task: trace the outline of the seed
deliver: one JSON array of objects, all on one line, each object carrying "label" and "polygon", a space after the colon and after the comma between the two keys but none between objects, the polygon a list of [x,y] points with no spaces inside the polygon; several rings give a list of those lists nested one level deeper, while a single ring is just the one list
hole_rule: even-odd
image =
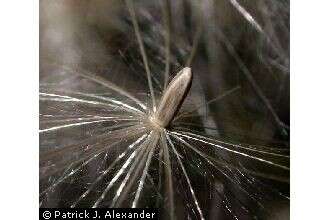
[{"label": "seed", "polygon": [[153,116],[151,116],[150,120],[153,124],[162,128],[166,128],[171,122],[176,114],[179,110],[186,96],[190,89],[192,80],[192,75],[191,68],[185,67],[179,72],[177,74],[170,83],[161,97],[159,105],[156,111]]}]

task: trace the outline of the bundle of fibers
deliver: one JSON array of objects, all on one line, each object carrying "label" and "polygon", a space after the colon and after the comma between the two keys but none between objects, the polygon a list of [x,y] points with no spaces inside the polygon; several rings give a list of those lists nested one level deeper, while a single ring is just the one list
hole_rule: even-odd
[{"label": "bundle of fibers", "polygon": [[289,0],[258,0],[254,1],[234,0],[160,0],[156,1],[138,0],[87,0],[83,1],[63,0],[56,1],[44,0],[40,2],[40,127],[40,161],[40,207],[110,207],[159,208],[160,219],[289,219],[289,163],[290,157],[289,140]]}]

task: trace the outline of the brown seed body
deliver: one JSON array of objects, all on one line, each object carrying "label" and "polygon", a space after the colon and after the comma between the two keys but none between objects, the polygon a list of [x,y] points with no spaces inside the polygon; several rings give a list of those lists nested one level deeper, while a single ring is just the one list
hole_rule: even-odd
[{"label": "brown seed body", "polygon": [[158,127],[159,126],[163,128],[167,127],[169,125],[180,108],[191,86],[192,79],[192,75],[191,68],[185,67],[175,76],[168,86],[164,92],[157,109],[155,113],[151,119],[152,123],[156,123]]}]

